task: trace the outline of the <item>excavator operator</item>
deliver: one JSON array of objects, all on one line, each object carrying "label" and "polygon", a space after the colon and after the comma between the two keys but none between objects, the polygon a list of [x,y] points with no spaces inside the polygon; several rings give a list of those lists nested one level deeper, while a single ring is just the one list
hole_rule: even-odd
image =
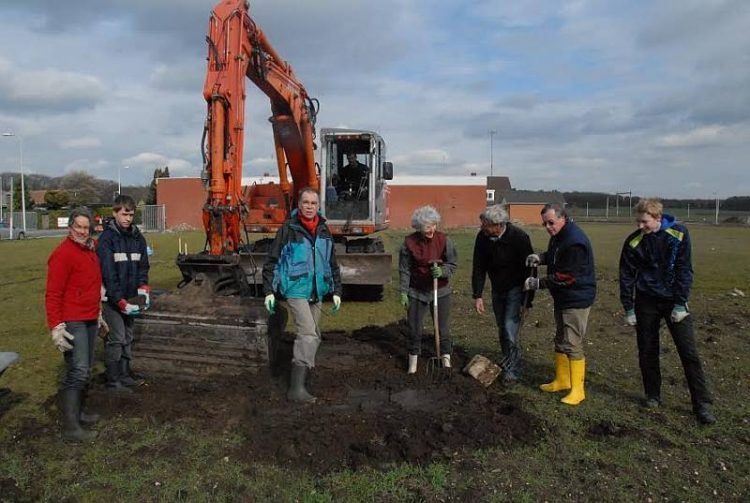
[{"label": "excavator operator", "polygon": [[339,198],[345,200],[360,200],[368,198],[368,180],[369,168],[357,160],[357,153],[350,152],[346,155],[348,163],[339,170],[339,176],[336,184],[336,188]]}]

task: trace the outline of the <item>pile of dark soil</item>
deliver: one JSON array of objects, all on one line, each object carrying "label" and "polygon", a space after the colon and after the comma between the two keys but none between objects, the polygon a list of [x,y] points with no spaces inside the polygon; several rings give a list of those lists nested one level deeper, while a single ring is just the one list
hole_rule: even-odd
[{"label": "pile of dark soil", "polygon": [[[131,395],[113,398],[97,385],[88,402],[104,415],[117,415],[142,417],[157,423],[191,418],[202,428],[212,431],[240,431],[245,440],[234,455],[250,463],[260,461],[318,472],[366,466],[381,466],[395,462],[420,463],[453,459],[480,448],[495,447],[511,448],[538,441],[543,433],[539,421],[524,411],[518,396],[503,389],[498,382],[486,388],[460,371],[469,359],[458,347],[454,352],[454,370],[440,370],[436,378],[427,372],[427,358],[421,358],[418,375],[406,376],[403,332],[396,324],[384,327],[367,327],[351,334],[337,332],[324,334],[308,389],[319,399],[314,405],[301,405],[288,402],[285,397],[289,363],[257,375],[211,381],[193,382],[150,378]],[[286,349],[291,355],[291,346],[287,343]]]}]

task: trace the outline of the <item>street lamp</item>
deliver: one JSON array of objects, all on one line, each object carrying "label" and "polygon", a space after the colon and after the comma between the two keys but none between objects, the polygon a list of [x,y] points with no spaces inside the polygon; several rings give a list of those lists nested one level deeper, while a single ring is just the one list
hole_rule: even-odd
[{"label": "street lamp", "polygon": [[[26,227],[26,208],[24,180],[23,159],[22,137],[18,135],[13,132],[6,132],[2,133],[2,137],[16,137],[19,142],[19,166],[21,181],[21,199],[22,221],[22,227],[25,235],[27,230]],[[13,210],[11,206],[11,213]]]},{"label": "street lamp", "polygon": [[121,168],[124,169],[129,169],[129,166],[125,166],[121,167],[118,166],[118,188],[117,195],[119,196],[121,193]]},{"label": "street lamp", "polygon": [[490,137],[490,155],[491,153],[490,160],[490,176],[493,176],[493,150],[494,152],[493,145],[493,136],[498,133],[494,130],[490,130],[488,133]]}]

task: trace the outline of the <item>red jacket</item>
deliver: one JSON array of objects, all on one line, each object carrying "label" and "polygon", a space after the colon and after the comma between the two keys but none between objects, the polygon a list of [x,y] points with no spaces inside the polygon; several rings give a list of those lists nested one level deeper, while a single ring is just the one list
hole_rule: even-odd
[{"label": "red jacket", "polygon": [[48,260],[48,269],[45,302],[48,326],[50,329],[62,322],[71,321],[97,320],[100,310],[102,277],[98,257],[94,249],[89,249],[74,242],[70,238],[66,238],[61,243],[52,253]]}]

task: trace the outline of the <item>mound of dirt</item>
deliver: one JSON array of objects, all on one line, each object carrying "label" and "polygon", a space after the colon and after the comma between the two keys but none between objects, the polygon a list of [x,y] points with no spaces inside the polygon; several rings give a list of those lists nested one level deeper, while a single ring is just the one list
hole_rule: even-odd
[{"label": "mound of dirt", "polygon": [[[401,328],[397,324],[384,327],[367,327],[351,334],[325,332],[308,388],[319,399],[315,405],[301,405],[288,402],[285,397],[289,363],[260,374],[231,379],[196,382],[149,379],[131,395],[113,398],[98,386],[92,392],[88,402],[105,416],[117,415],[145,417],[156,423],[190,418],[210,431],[241,431],[245,440],[233,455],[250,463],[259,461],[318,472],[367,466],[381,466],[395,462],[419,463],[451,459],[478,448],[489,447],[511,448],[539,441],[542,435],[541,421],[524,411],[518,396],[507,392],[497,383],[487,388],[459,372],[469,357],[458,348],[454,349],[454,370],[440,370],[436,378],[427,372],[427,358],[421,358],[419,372],[413,377],[405,373],[405,346]],[[283,346],[291,356],[290,336]],[[426,339],[424,348],[432,347]]]}]

